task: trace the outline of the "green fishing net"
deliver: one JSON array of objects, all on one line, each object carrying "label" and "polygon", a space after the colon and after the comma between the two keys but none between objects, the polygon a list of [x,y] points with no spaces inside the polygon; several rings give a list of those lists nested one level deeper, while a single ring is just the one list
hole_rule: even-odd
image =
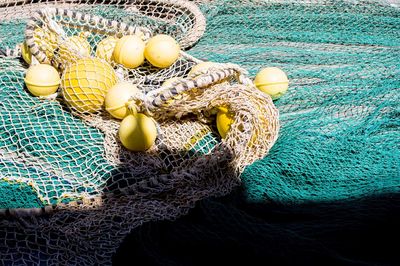
[{"label": "green fishing net", "polygon": [[[235,63],[253,76],[264,66],[277,66],[288,74],[290,85],[288,93],[274,103],[279,111],[280,130],[278,139],[266,156],[238,171],[248,201],[290,205],[311,202],[337,201],[400,191],[400,104],[400,9],[398,1],[382,1],[196,1],[207,21],[205,30],[197,24],[192,12],[169,1],[142,1],[100,2],[52,1],[29,3],[14,1],[1,1],[0,46],[4,55],[0,59],[0,209],[1,261],[5,264],[32,264],[41,262],[51,264],[109,264],[113,254],[123,239],[133,228],[152,220],[173,219],[186,213],[195,202],[206,197],[224,195],[238,185],[237,170],[229,168],[229,162],[223,160],[176,180],[172,185],[162,183],[158,186],[121,193],[118,189],[145,182],[153,175],[161,176],[186,160],[190,162],[208,155],[222,143],[213,125],[205,123],[188,124],[185,120],[177,125],[161,124],[165,133],[192,140],[185,150],[178,152],[166,148],[157,161],[152,155],[139,157],[120,151],[113,141],[107,146],[104,140],[112,138],[116,126],[112,123],[102,127],[105,118],[90,121],[65,109],[59,102],[34,98],[24,88],[24,74],[27,68],[15,47],[24,41],[26,24],[35,11],[50,6],[149,28],[152,32],[173,34],[180,41],[188,54],[199,59],[222,63]],[[196,61],[186,56],[183,67],[142,82],[144,90],[159,86],[165,76],[180,76]],[[94,196],[110,191],[119,195],[107,198]],[[168,139],[160,139],[158,144],[174,146]],[[75,204],[79,207],[56,209],[63,204]],[[81,201],[87,205],[93,204],[93,209],[79,208]],[[179,135],[189,128],[194,129],[185,136]],[[115,163],[133,160],[133,165]],[[248,108],[248,103],[242,101],[243,109]]]}]

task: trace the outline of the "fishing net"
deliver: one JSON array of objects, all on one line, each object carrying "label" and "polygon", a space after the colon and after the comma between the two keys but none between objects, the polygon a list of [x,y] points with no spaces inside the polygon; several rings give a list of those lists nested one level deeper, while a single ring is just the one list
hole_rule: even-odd
[{"label": "fishing net", "polygon": [[[97,264],[110,263],[111,256],[125,236],[138,225],[152,220],[173,219],[187,212],[197,200],[207,197],[224,195],[242,180],[248,200],[293,205],[303,203],[352,199],[368,195],[399,192],[399,55],[399,5],[394,1],[197,1],[207,20],[191,2],[160,1],[113,1],[107,2],[49,1],[43,2],[1,1],[1,104],[0,203],[1,212],[2,263]],[[158,136],[155,147],[145,153],[127,152],[119,143],[116,136],[119,124],[102,110],[92,113],[85,113],[67,104],[59,94],[44,100],[34,97],[24,89],[24,74],[27,68],[20,57],[20,43],[27,39],[27,44],[40,61],[53,63],[62,71],[68,67],[68,60],[78,61],[81,55],[68,44],[68,37],[83,34],[90,44],[92,58],[96,46],[106,36],[119,36],[127,34],[136,34],[145,40],[151,35],[165,33],[174,36],[188,53],[182,52],[180,59],[171,68],[159,70],[146,65],[132,71],[119,66],[118,76],[139,85],[143,95],[137,99],[140,103],[139,110],[154,117],[158,123]],[[288,73],[291,83],[288,94],[275,102],[281,113],[278,124],[277,112],[269,97],[255,90],[247,76],[246,68],[252,76],[262,66],[279,66]],[[215,106],[226,105],[237,115],[225,141],[220,139],[214,125]],[[187,75],[200,58],[222,63],[204,71]],[[65,46],[52,53],[53,48],[41,44],[40,40],[53,35]],[[168,87],[160,87],[165,80],[177,76],[179,81]],[[282,125],[276,144],[272,147],[277,137],[279,123]]]},{"label": "fishing net", "polygon": [[[67,9],[57,7],[21,6],[10,12],[20,12],[34,9],[26,23],[24,44],[13,49],[4,47],[2,82],[2,186],[1,212],[6,225],[2,231],[6,240],[4,262],[33,262],[43,260],[50,263],[87,264],[107,262],[125,234],[145,221],[174,218],[184,213],[197,201],[206,197],[227,194],[237,184],[244,167],[265,156],[276,140],[279,127],[277,111],[270,97],[256,89],[245,70],[235,64],[215,64],[209,68],[190,71],[192,67],[201,61],[182,51],[179,59],[169,68],[159,69],[146,63],[137,68],[129,69],[106,56],[102,60],[94,56],[94,51],[101,56],[113,50],[112,42],[104,46],[100,44],[103,40],[133,35],[145,41],[159,32],[174,36],[183,48],[193,45],[204,32],[204,18],[195,5],[186,2],[158,1],[140,1],[127,4],[105,5],[105,9],[118,9],[133,20],[124,22],[87,13],[84,5],[71,6]],[[130,98],[135,111],[153,117],[157,123],[158,136],[155,144],[147,152],[133,152],[123,148],[118,138],[119,122],[103,109],[104,99],[108,89],[120,81],[133,83],[141,90]],[[51,64],[61,72],[61,91],[50,96],[35,98],[24,87],[23,79],[26,66],[21,61],[20,53],[33,63]],[[215,115],[220,107],[226,108],[234,118],[227,136],[222,141],[215,129]],[[23,220],[25,225],[23,237],[16,231]],[[170,85],[160,86],[165,80],[176,78]],[[26,84],[37,84],[27,78]],[[14,248],[9,241],[16,241]],[[84,258],[78,254],[87,254]]]}]

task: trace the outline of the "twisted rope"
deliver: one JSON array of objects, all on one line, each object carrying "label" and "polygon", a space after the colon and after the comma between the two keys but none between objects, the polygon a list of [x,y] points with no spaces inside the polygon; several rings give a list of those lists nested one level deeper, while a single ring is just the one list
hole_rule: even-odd
[{"label": "twisted rope", "polygon": [[[107,192],[99,196],[81,195],[80,199],[66,203],[59,203],[41,208],[19,209],[0,209],[0,216],[12,216],[16,217],[35,216],[52,213],[59,210],[71,208],[84,208],[88,206],[99,206],[105,198],[114,197],[116,192],[127,196],[146,196],[174,189],[179,182],[186,181],[191,182],[201,179],[195,173],[201,172],[204,167],[217,165],[226,164],[238,153],[233,150],[233,145],[227,145],[223,143],[216,146],[211,153],[190,162],[191,166],[176,170],[168,174],[154,176],[130,186],[125,187],[111,193]],[[207,70],[199,71],[179,80],[170,86],[160,88],[134,99],[142,103],[141,109],[150,114],[157,111],[169,100],[178,95],[188,93],[195,88],[201,90],[209,89],[212,93],[218,93],[222,91],[214,91],[212,85],[231,78],[236,79],[241,86],[235,88],[239,93],[253,86],[252,82],[247,76],[247,71],[234,64],[217,64]],[[146,40],[151,36],[151,32],[146,28],[127,25],[123,23],[60,8],[52,8],[36,12],[28,22],[25,33],[27,45],[35,58],[42,63],[50,63],[50,59],[46,55],[34,41],[35,27],[42,27],[44,23],[51,28],[52,18],[59,17],[70,19],[76,23],[79,22],[92,29],[112,35],[126,35],[142,33]],[[148,2],[161,3],[174,7],[178,5],[182,9],[190,11],[195,21],[191,30],[186,36],[193,36],[184,40],[183,47],[193,44],[198,40],[205,30],[205,19],[196,6],[190,2],[163,0]],[[187,60],[196,63],[202,62],[182,51],[181,56]],[[270,105],[270,99],[263,96],[263,104]],[[241,115],[245,118],[253,113],[244,110]],[[247,128],[241,133],[249,135],[251,133]],[[57,27],[53,28],[59,36],[63,36],[62,32],[57,32]],[[276,110],[272,107],[271,114],[275,115]],[[224,89],[229,92],[229,87]],[[271,119],[277,119],[276,115]],[[243,151],[247,148],[243,145]]]},{"label": "twisted rope", "polygon": [[130,26],[122,22],[108,20],[101,17],[84,14],[80,12],[56,8],[52,8],[44,10],[40,10],[28,21],[25,33],[26,44],[31,52],[32,56],[36,57],[39,62],[42,63],[51,64],[50,60],[47,56],[35,42],[35,37],[34,35],[36,27],[40,27],[42,23],[52,17],[61,16],[73,19],[77,22],[85,23],[86,25],[90,25],[107,32],[108,34],[119,35],[126,35],[143,34],[144,38],[147,39],[151,37],[151,32],[147,29],[143,27]]},{"label": "twisted rope", "polygon": [[[188,49],[198,42],[201,37],[204,33],[206,28],[206,19],[196,4],[188,1],[178,0],[149,0],[145,1],[141,0],[130,0],[128,1],[117,1],[113,4],[123,9],[128,9],[133,6],[146,3],[150,6],[165,6],[175,10],[179,10],[180,13],[187,15],[190,19],[190,28],[185,30],[185,34],[179,42],[182,49]],[[110,26],[108,20],[103,18],[81,13],[76,11],[67,11],[61,8],[57,8],[57,5],[70,6],[74,8],[81,5],[100,4],[104,4],[104,1],[98,0],[86,1],[82,3],[76,0],[68,1],[49,0],[46,4],[55,6],[55,8],[47,8],[53,10],[50,13],[56,12],[57,15],[66,16],[74,19],[78,18],[83,22],[91,22],[90,26],[97,26],[99,29],[108,31],[110,27],[120,33],[127,34],[132,34],[132,29],[133,27],[121,22],[115,22]],[[14,16],[25,17],[27,13],[32,13],[32,17],[31,21],[41,17],[37,17],[37,13],[43,15],[44,11],[38,3],[33,2],[28,4],[23,0],[10,0],[8,1],[0,1],[0,8],[13,8],[12,12],[16,12]],[[17,57],[21,55],[19,45],[16,47],[0,47],[0,56],[13,57]],[[0,21],[4,19],[10,19],[7,15],[0,12]],[[152,17],[151,11],[146,10],[140,10],[149,16]],[[38,9],[33,8],[38,5]],[[17,7],[22,10],[18,11]],[[34,46],[31,42],[30,46]],[[28,45],[29,49],[32,48]],[[33,33],[27,33],[30,35]]]}]

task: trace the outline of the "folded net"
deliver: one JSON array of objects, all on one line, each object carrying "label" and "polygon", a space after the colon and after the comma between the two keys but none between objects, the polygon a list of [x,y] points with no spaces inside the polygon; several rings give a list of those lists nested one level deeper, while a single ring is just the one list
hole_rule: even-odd
[{"label": "folded net", "polygon": [[[32,4],[10,3],[3,8],[3,21],[18,24],[16,17],[21,18],[22,32],[3,37],[18,44],[3,43],[1,78],[1,191],[0,210],[2,226],[1,232],[5,239],[2,258],[5,262],[32,263],[43,261],[52,264],[86,264],[109,263],[112,254],[129,231],[146,221],[175,218],[187,212],[197,201],[206,197],[225,195],[240,183],[240,176],[246,166],[265,156],[277,139],[279,127],[278,112],[269,96],[256,89],[246,70],[237,65],[228,63],[216,63],[212,67],[191,72],[192,67],[202,61],[182,51],[178,60],[170,68],[160,69],[146,63],[136,69],[129,69],[115,62],[106,67],[95,53],[101,41],[111,37],[119,38],[126,35],[136,35],[144,41],[159,33],[168,34],[174,37],[184,49],[194,45],[205,31],[205,18],[197,7],[190,2],[160,1],[135,1],[103,4],[95,2],[89,5],[77,2],[52,2],[45,5],[38,3]],[[116,83],[116,78],[136,85],[140,91],[134,99],[138,111],[156,119],[158,135],[155,144],[147,152],[132,152],[123,147],[118,138],[119,121],[111,117],[99,104],[99,94],[106,83]],[[28,67],[20,58],[28,50],[39,63],[52,64],[61,73],[61,87],[81,86],[80,94],[73,94],[67,88],[47,97],[33,97],[24,86],[24,75]],[[228,108],[234,119],[226,138],[221,140],[215,125],[215,115],[219,107]],[[163,82],[172,78],[177,78],[171,85],[161,86]],[[92,79],[94,72],[100,79]]]},{"label": "folded net", "polygon": [[[374,210],[364,205],[360,199],[400,192],[399,165],[400,135],[399,112],[400,13],[398,1],[390,0],[239,1],[235,0],[196,1],[201,11],[190,2],[159,1],[1,1],[1,30],[0,143],[0,214],[1,257],[4,262],[64,264],[109,264],[113,253],[129,231],[143,223],[150,221],[175,218],[186,213],[199,199],[227,194],[241,182],[245,197],[252,202],[260,202],[293,213],[318,203],[318,218],[312,220],[290,221],[277,228],[271,239],[284,235],[290,246],[277,245],[268,251],[283,254],[299,239],[312,241],[322,235],[329,235],[334,225],[347,223],[346,217],[363,217]],[[28,22],[36,28],[51,28],[48,18],[61,26],[67,36],[86,34],[92,49],[106,36],[136,32],[145,39],[155,33],[167,33],[177,38],[185,51],[173,67],[160,71],[145,65],[135,71],[121,69],[119,75],[141,86],[140,111],[157,119],[159,132],[155,147],[145,153],[127,152],[118,142],[116,135],[118,124],[103,111],[93,114],[82,113],[66,105],[62,98],[42,99],[31,96],[23,86],[23,77],[27,67],[19,57],[19,44],[24,41]],[[248,78],[265,66],[277,66],[285,70],[290,80],[289,92],[274,103],[280,112],[279,123],[276,110],[269,97],[256,91]],[[227,105],[236,114],[235,125],[225,140],[220,139],[215,127],[215,106]],[[252,234],[259,234],[275,228],[234,216],[242,214],[239,210],[230,216],[230,226]],[[190,68],[202,60],[219,62],[211,69],[188,76]],[[124,23],[96,30],[97,23],[85,22],[85,16]],[[180,79],[171,87],[161,88],[162,81],[172,76]],[[319,217],[335,217],[332,222],[319,227]],[[354,210],[340,211],[347,202],[354,202]],[[53,60],[63,69],[63,55]],[[29,35],[32,41],[39,34],[33,30]],[[180,96],[174,98],[172,87],[177,88]],[[43,49],[42,58],[53,56]],[[332,203],[339,211],[333,215]],[[314,216],[312,207],[307,215]]]}]

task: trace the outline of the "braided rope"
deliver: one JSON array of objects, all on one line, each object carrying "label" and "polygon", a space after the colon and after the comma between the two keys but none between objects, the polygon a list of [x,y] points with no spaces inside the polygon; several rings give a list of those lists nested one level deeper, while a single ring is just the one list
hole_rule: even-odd
[{"label": "braided rope", "polygon": [[[206,19],[201,11],[196,4],[188,1],[180,0],[148,0],[148,3],[157,3],[165,5],[178,10],[182,10],[183,13],[190,15],[192,22],[192,26],[187,32],[184,38],[181,40],[180,45],[182,48],[187,49],[191,47],[198,42],[198,41],[204,33],[206,29]],[[129,1],[132,2],[136,2],[133,0]]]},{"label": "braided rope", "polygon": [[[115,197],[115,194],[136,197],[146,196],[174,189],[179,182],[200,180],[200,176],[194,174],[201,172],[205,167],[214,166],[213,169],[219,169],[218,165],[226,165],[236,159],[238,167],[233,169],[239,173],[242,167],[252,162],[254,158],[265,154],[276,140],[279,124],[277,120],[277,111],[274,107],[270,98],[265,96],[261,93],[257,93],[256,100],[264,105],[274,122],[270,124],[271,136],[268,141],[270,146],[264,146],[261,151],[256,151],[257,155],[247,158],[240,158],[239,153],[248,151],[252,146],[242,141],[234,144],[230,141],[222,142],[215,146],[211,153],[191,161],[190,165],[167,174],[152,176],[135,184],[111,192],[105,191],[101,196],[80,195],[79,200],[75,200],[68,203],[59,203],[41,208],[21,209],[0,209],[0,216],[10,216],[17,217],[36,216],[70,208],[77,209],[89,206],[100,206],[104,199]],[[177,81],[172,85],[154,90],[133,99],[141,104],[140,108],[147,114],[161,113],[165,107],[162,107],[167,101],[181,94],[190,94],[193,89],[203,90],[209,97],[215,94],[230,92],[231,86],[224,80],[235,79],[240,84],[233,89],[242,98],[252,94],[254,87],[253,83],[247,76],[247,71],[234,64],[217,64],[207,70],[201,70]],[[149,30],[142,27],[130,26],[124,23],[109,20],[75,11],[66,10],[61,8],[51,8],[36,12],[28,22],[25,33],[27,45],[33,56],[43,63],[51,63],[47,56],[34,41],[34,28],[42,26],[43,22],[50,26],[54,17],[60,17],[80,22],[92,30],[112,35],[123,35],[143,33],[144,39],[148,39],[152,35]],[[250,107],[241,111],[233,104],[233,109],[244,123],[250,123],[249,116],[254,116],[254,108]],[[191,28],[196,34],[203,33],[205,26],[204,15],[194,15],[197,19],[197,26],[201,31],[196,31],[196,26]],[[172,5],[180,4],[189,10],[195,6],[191,3],[180,1],[172,4],[172,1],[164,0],[160,1],[148,1]],[[182,51],[181,55],[184,59],[196,63],[203,62]],[[207,111],[201,103],[195,103],[190,109],[195,113],[200,109]],[[238,134],[251,136],[251,127],[244,127],[241,131],[235,132]],[[228,94],[220,97],[214,105],[219,106],[218,102],[226,101]],[[185,43],[194,43],[200,36],[195,38]],[[204,102],[211,103],[209,98],[204,98]],[[222,87],[212,85],[223,82]],[[62,38],[62,32],[56,32]],[[248,102],[249,107],[254,103]],[[232,175],[238,177],[240,173]],[[240,159],[232,158],[236,156]]]},{"label": "braided rope", "polygon": [[[204,33],[206,28],[206,19],[196,4],[188,1],[178,0],[147,0],[149,1],[144,1],[150,5],[160,6],[158,5],[169,7],[189,16],[191,20],[191,27],[185,30],[185,34],[179,42],[182,49],[187,49],[193,46],[201,37]],[[95,26],[102,30],[109,31],[110,29],[123,34],[132,34],[132,28],[138,30],[142,27],[135,27],[129,26],[124,23],[114,21],[110,27],[108,20],[103,18],[86,14],[85,15],[76,11],[66,11],[62,8],[57,8],[57,6],[67,6],[72,8],[80,5],[99,4],[104,4],[104,1],[98,0],[86,1],[82,2],[76,0],[72,1],[62,1],[52,0],[47,3],[48,6],[54,5],[53,8],[46,7],[54,15],[66,16],[74,19],[79,18],[83,22],[92,22],[91,26]],[[33,18],[29,20],[28,25],[39,18],[37,12],[43,16],[44,12],[43,9],[36,9],[34,7],[36,3],[32,2],[27,4],[26,1],[18,0],[11,0],[7,1],[0,1],[0,21],[9,18],[6,14],[3,15],[1,11],[14,6],[13,11],[16,15],[24,17],[27,13],[32,13]],[[21,55],[19,46],[15,47],[0,47],[0,56],[17,57]],[[143,0],[120,1],[113,3],[121,8],[126,9],[144,2]],[[151,12],[146,12],[144,9],[143,12],[151,17]],[[17,5],[21,9],[19,13],[16,9]],[[29,31],[26,36],[33,35]],[[29,50],[34,44],[30,43]],[[143,31],[147,32],[147,29],[142,28]],[[37,56],[43,58],[42,54]],[[39,60],[39,61],[48,63],[49,62]],[[29,12],[25,9],[30,9]]]},{"label": "braided rope", "polygon": [[151,32],[147,29],[143,27],[130,26],[122,22],[113,21],[105,19],[101,17],[87,15],[80,12],[68,10],[57,8],[50,8],[52,9],[41,10],[34,14],[32,18],[28,21],[27,26],[25,32],[26,43],[32,54],[41,63],[51,64],[50,60],[47,56],[35,42],[34,33],[35,28],[41,25],[42,21],[52,17],[58,16],[62,16],[66,18],[70,18],[75,20],[97,28],[106,31],[110,34],[117,35],[124,35],[143,34],[144,38],[147,39],[151,37]]},{"label": "braided rope", "polygon": [[239,84],[247,85],[252,84],[252,81],[246,76],[247,72],[245,70],[234,64],[216,64],[216,66],[211,68],[208,70],[197,73],[192,73],[194,74],[185,79],[180,79],[168,86],[149,92],[146,96],[146,100],[145,104],[146,108],[150,113],[154,111],[171,99],[179,95],[190,91],[195,88],[199,89],[203,89],[211,85],[222,81],[226,79],[231,77],[236,78]]}]

